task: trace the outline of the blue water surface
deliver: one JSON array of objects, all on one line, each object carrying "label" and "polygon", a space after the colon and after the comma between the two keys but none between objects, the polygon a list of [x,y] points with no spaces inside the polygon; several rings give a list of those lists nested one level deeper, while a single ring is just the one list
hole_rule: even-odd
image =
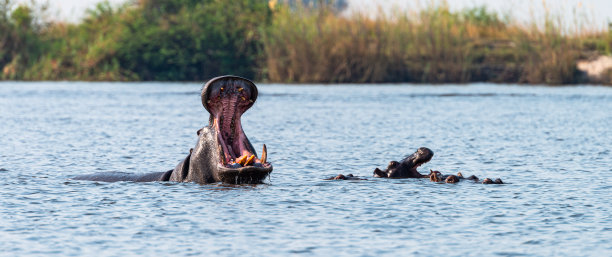
[{"label": "blue water surface", "polygon": [[[166,182],[137,183],[127,182],[108,183],[70,180],[76,175],[109,171],[144,173],[171,169],[195,146],[197,130],[208,123],[208,114],[200,103],[200,83],[1,82],[0,91],[0,256],[290,256],[612,256],[612,88],[595,86],[551,87],[477,84],[471,85],[296,85],[260,84],[258,101],[242,118],[245,132],[258,151],[265,142],[274,170],[266,184],[254,186],[206,185]],[[430,170],[503,179],[505,185],[484,185],[465,181],[457,184],[434,183],[423,179],[392,179],[370,178],[374,169],[412,153],[422,145],[435,151],[433,160],[419,169],[423,174]],[[322,179],[341,173],[362,176],[369,180],[351,181],[327,181]]]}]

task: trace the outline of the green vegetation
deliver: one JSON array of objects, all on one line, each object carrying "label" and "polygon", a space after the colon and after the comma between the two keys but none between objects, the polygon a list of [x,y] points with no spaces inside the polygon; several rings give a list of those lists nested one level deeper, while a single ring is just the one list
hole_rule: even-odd
[{"label": "green vegetation", "polygon": [[[67,79],[74,80],[203,80],[219,74],[231,73],[248,77],[257,77],[257,57],[262,47],[258,32],[260,27],[269,22],[271,13],[266,2],[243,0],[228,1],[208,0],[141,0],[137,6],[125,6],[114,10],[107,1],[88,11],[87,17],[80,24],[53,23],[39,29],[34,29],[35,23],[26,17],[30,14],[28,7],[23,6],[14,10],[11,15],[0,20],[2,30],[0,67],[5,67],[2,79],[51,80]],[[10,10],[8,0],[4,0],[0,10],[7,16]]]},{"label": "green vegetation", "polygon": [[484,81],[499,82],[562,84],[583,82],[576,68],[577,60],[612,53],[612,30],[566,32],[560,21],[547,16],[543,23],[526,26],[499,16],[483,7],[453,12],[444,4],[433,4],[415,13],[380,14],[373,18],[363,14],[341,15],[329,8],[291,8],[261,0],[140,0],[137,4],[114,8],[104,1],[88,12],[87,17],[79,24],[44,23],[35,16],[36,8],[29,6],[12,6],[10,0],[0,0],[0,78],[26,80],[122,80],[201,81],[222,74],[233,74],[271,82],[424,82],[432,83]]},{"label": "green vegetation", "polygon": [[401,14],[390,17],[381,15],[375,20],[359,14],[349,17],[336,16],[328,12],[301,12],[297,15],[287,10],[281,10],[276,13],[271,25],[267,28],[264,40],[267,77],[273,81],[310,82],[426,82],[432,83],[481,81],[531,83],[563,84],[579,82],[576,66],[577,59],[589,57],[584,55],[609,54],[612,43],[610,31],[576,35],[564,34],[560,25],[548,18],[543,29],[534,26],[527,28],[504,19],[482,7],[453,13],[445,5],[429,7],[415,14]]}]

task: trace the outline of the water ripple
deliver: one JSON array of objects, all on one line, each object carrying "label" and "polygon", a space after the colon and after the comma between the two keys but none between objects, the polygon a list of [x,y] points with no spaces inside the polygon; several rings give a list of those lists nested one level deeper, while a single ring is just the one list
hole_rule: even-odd
[{"label": "water ripple", "polygon": [[[7,256],[245,255],[249,256],[274,255],[393,256],[403,255],[438,256],[542,256],[611,255],[612,219],[609,193],[611,168],[612,89],[600,87],[528,87],[478,84],[469,86],[316,86],[261,85],[257,104],[243,116],[243,128],[257,149],[265,142],[276,168],[266,184],[233,186],[220,184],[203,185],[168,182],[134,183],[130,182],[108,183],[70,180],[76,175],[103,171],[138,172],[164,171],[175,166],[195,143],[197,130],[209,120],[199,101],[200,83],[27,83],[5,82],[0,83],[0,114],[4,123],[0,128],[0,196],[0,247]],[[389,180],[370,177],[374,168],[385,166],[391,160],[399,160],[424,145],[436,152],[433,160],[419,169],[503,179],[506,185],[484,185],[467,181],[451,185],[416,179]],[[369,180],[349,181],[326,181],[322,179],[341,173],[362,176]]]}]

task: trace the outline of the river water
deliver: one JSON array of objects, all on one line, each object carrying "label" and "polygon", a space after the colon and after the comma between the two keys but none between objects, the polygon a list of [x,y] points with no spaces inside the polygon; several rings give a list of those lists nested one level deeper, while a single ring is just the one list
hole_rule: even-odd
[{"label": "river water", "polygon": [[[212,256],[279,256],[294,255],[315,256],[612,256],[612,87],[536,87],[480,84],[455,86],[419,85],[259,85],[259,100],[243,117],[244,130],[258,151],[265,142],[274,170],[265,184],[254,186],[205,185],[164,182],[138,183],[126,182],[108,183],[70,180],[76,175],[109,171],[144,173],[172,169],[196,144],[196,131],[207,123],[208,115],[200,104],[200,84],[172,83],[2,82],[0,88],[0,256]],[[485,185],[465,181],[457,184],[432,183],[424,179],[371,179],[372,170],[412,153],[422,145],[435,151],[433,160],[418,169],[425,174],[429,169],[502,179],[505,185]],[[341,173],[362,176],[369,180],[351,181],[327,181],[322,179]]]}]

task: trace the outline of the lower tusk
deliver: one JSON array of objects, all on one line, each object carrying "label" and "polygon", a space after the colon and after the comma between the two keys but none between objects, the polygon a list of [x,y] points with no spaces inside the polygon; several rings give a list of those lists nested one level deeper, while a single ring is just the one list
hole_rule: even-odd
[{"label": "lower tusk", "polygon": [[247,166],[253,163],[255,158],[255,155],[251,155],[245,162],[246,163],[242,166]]},{"label": "lower tusk", "polygon": [[247,155],[243,155],[245,156],[242,156],[237,159],[236,158],[236,163],[240,164],[241,166],[245,166],[246,161],[247,159]]},{"label": "lower tusk", "polygon": [[264,164],[266,163],[267,157],[267,148],[265,144],[263,146],[262,154],[261,163]]}]

